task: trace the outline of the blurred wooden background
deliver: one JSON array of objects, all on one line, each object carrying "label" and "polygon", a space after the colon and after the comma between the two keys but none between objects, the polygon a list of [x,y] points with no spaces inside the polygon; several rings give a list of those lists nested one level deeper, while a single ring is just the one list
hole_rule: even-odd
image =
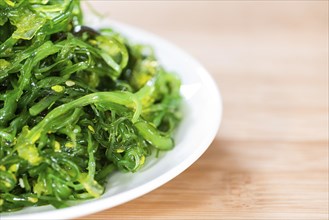
[{"label": "blurred wooden background", "polygon": [[78,219],[245,219],[328,219],[328,19],[328,1],[105,1],[93,1],[89,1],[97,11],[113,19],[133,25],[154,33],[174,43],[197,58],[210,72],[218,84],[224,100],[224,112],[222,124],[216,138],[206,153],[193,165],[181,175],[158,189],[142,197],[117,207]]}]

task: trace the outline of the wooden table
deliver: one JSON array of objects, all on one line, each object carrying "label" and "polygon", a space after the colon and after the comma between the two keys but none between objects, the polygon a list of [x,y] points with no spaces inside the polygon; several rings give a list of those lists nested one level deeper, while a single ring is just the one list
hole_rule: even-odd
[{"label": "wooden table", "polygon": [[196,57],[210,72],[218,84],[224,100],[224,112],[222,124],[218,134],[208,150],[198,161],[183,173],[170,182],[146,195],[117,207],[78,219],[157,219],[300,219],[328,219],[328,20],[328,1],[178,1],[95,1],[93,6],[103,14],[109,14],[111,18],[134,25],[155,33],[171,41]]}]

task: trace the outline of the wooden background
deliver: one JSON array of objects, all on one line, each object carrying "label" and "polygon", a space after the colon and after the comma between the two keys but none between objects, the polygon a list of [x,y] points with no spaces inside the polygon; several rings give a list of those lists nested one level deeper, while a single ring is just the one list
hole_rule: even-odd
[{"label": "wooden background", "polygon": [[102,14],[107,15],[111,18],[134,25],[159,35],[171,41],[196,57],[210,72],[218,84],[224,100],[224,112],[222,124],[218,134],[208,150],[196,163],[178,177],[156,190],[142,197],[117,207],[78,219],[203,219],[328,219],[328,19],[328,1],[107,1],[103,0],[90,3]]}]

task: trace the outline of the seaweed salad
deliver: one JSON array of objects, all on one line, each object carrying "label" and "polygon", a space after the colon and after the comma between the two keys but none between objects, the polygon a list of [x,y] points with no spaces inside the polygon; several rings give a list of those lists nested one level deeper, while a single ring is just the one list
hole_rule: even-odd
[{"label": "seaweed salad", "polygon": [[180,107],[181,100],[179,78],[166,70],[159,64],[151,47],[132,43],[118,33],[109,28],[96,30],[84,25],[79,0],[0,0],[0,212],[14,211],[31,206],[38,206],[50,204],[57,208],[69,206],[71,202],[100,197],[104,192],[106,183],[109,179],[109,175],[115,171],[124,172],[135,172],[139,170],[152,152],[166,151],[174,148],[173,133],[181,118]]}]

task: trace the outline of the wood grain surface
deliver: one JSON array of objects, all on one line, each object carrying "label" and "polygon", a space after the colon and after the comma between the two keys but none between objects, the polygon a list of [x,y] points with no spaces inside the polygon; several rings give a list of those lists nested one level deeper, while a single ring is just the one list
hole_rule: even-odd
[{"label": "wood grain surface", "polygon": [[328,219],[328,19],[328,1],[92,1],[92,6],[102,14],[114,19],[137,26],[166,38],[193,55],[209,70],[221,90],[224,102],[224,111],[223,120],[218,134],[208,150],[200,159],[183,173],[168,183],[146,195],[125,204],[80,219],[146,219],[313,219]]}]

